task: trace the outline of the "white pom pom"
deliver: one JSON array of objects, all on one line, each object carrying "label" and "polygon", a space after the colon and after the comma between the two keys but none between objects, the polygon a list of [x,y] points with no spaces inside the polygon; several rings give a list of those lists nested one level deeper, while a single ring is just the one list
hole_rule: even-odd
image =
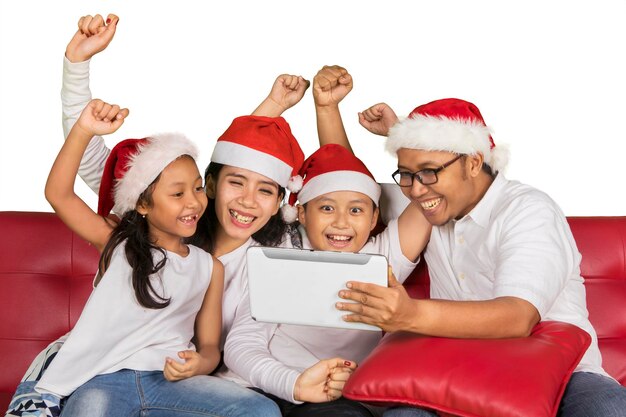
[{"label": "white pom pom", "polygon": [[281,208],[281,214],[283,219],[286,223],[290,224],[296,221],[298,215],[298,211],[296,207],[293,206],[288,204],[284,204]]},{"label": "white pom pom", "polygon": [[297,176],[292,176],[289,180],[286,188],[290,191],[290,192],[295,193],[299,192],[302,188],[303,184],[303,178],[299,175],[295,175]]}]

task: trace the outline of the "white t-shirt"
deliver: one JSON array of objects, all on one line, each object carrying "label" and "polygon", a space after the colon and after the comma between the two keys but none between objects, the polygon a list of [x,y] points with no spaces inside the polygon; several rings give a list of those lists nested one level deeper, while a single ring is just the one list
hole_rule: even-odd
[{"label": "white t-shirt", "polygon": [[[72,63],[64,57],[63,72],[63,80],[61,93],[64,134],[66,138],[84,108],[91,99],[91,93],[89,87],[89,62]],[[242,278],[246,249],[254,242],[250,238],[245,244],[231,252],[219,257],[224,266],[224,292],[222,314],[223,322],[220,348],[223,348],[225,338],[234,320],[237,307],[243,295],[244,282]],[[110,153],[102,137],[94,136],[89,143],[80,164],[79,175],[94,192],[98,193],[102,174],[104,170],[105,163]]]},{"label": "white t-shirt", "polygon": [[499,297],[509,296],[524,299],[536,307],[542,320],[554,320],[573,324],[587,331],[592,336],[592,342],[576,370],[592,372],[607,375],[601,366],[601,357],[597,342],[597,336],[588,318],[585,289],[580,271],[581,256],[565,217],[554,201],[543,192],[515,181],[509,181],[499,173],[484,196],[472,211],[461,219],[438,227],[434,227],[424,256],[429,268],[431,298],[451,300],[487,300]]},{"label": "white t-shirt", "polygon": [[[124,251],[125,244],[120,244],[113,252],[110,264],[102,279],[91,294],[79,319],[63,345],[37,385],[36,390],[41,393],[51,393],[61,397],[67,396],[95,376],[114,372],[123,369],[142,370],[146,371],[163,370],[166,357],[177,358],[178,351],[196,349],[191,340],[194,334],[195,318],[203,303],[211,278],[213,263],[211,255],[196,247],[189,246],[189,253],[186,257],[167,251],[165,267],[151,277],[151,282],[157,294],[171,300],[166,308],[151,309],[141,306],[136,298],[132,283],[132,270],[126,259]],[[164,255],[153,249],[155,265]]]},{"label": "white t-shirt", "polygon": [[[231,371],[220,376],[232,380],[245,386],[253,386],[294,403],[293,392],[296,380],[301,372],[323,359],[338,357],[358,362],[362,361],[380,341],[383,332],[359,330],[335,329],[317,327],[257,322],[251,318],[248,294],[246,284],[246,297],[241,303],[233,326],[227,337],[225,349],[225,363]],[[398,280],[402,283],[417,265],[403,256],[400,246],[397,220],[393,220],[383,232],[369,240],[360,252],[386,255]],[[312,249],[303,227],[301,226],[303,249]],[[288,237],[283,246],[291,247]]]}]

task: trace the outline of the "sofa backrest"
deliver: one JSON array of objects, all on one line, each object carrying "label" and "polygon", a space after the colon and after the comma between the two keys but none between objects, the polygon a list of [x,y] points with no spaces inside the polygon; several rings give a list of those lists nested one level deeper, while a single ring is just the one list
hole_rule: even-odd
[{"label": "sofa backrest", "polygon": [[[52,213],[14,212],[0,212],[0,318],[0,408],[5,406],[31,361],[45,346],[70,330],[77,320],[91,290],[99,256],[96,250],[74,234]],[[574,217],[568,219],[583,258],[581,268],[585,281],[590,319],[597,331],[605,369],[621,383],[626,386],[626,217]],[[413,296],[424,298],[429,296],[429,282],[427,266],[422,262],[404,284]]]},{"label": "sofa backrest", "polygon": [[5,406],[3,397],[10,396],[35,356],[51,342],[69,331],[76,322],[92,289],[92,282],[99,258],[99,252],[73,233],[52,213],[14,212],[0,212],[0,406]]}]

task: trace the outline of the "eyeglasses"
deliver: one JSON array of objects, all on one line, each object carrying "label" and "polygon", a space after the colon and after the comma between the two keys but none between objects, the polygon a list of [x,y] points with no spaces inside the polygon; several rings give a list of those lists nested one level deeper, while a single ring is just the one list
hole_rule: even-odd
[{"label": "eyeglasses", "polygon": [[423,185],[431,185],[437,183],[438,179],[438,173],[455,162],[463,156],[462,154],[455,157],[455,158],[435,169],[425,169],[415,172],[402,171],[399,169],[392,174],[392,177],[397,184],[402,187],[412,187],[414,179],[416,179]]}]

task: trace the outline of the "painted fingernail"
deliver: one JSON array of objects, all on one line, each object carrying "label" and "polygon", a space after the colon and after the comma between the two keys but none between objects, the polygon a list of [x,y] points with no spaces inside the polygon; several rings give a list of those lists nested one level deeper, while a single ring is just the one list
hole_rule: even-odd
[{"label": "painted fingernail", "polygon": [[108,24],[112,21],[110,20],[112,19],[108,18],[107,17],[106,24]]},{"label": "painted fingernail", "polygon": [[351,362],[349,361],[344,361],[344,365],[346,366],[350,366],[351,364]]}]

